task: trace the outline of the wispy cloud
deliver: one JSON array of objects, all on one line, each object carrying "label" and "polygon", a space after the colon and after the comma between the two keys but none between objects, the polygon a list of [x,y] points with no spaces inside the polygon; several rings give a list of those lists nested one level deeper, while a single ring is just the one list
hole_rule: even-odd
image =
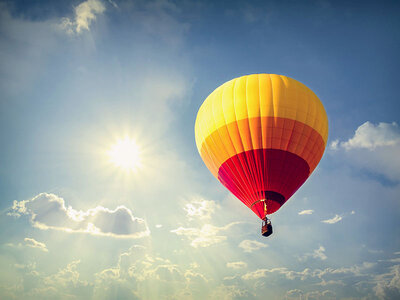
[{"label": "wispy cloud", "polygon": [[196,248],[199,247],[207,247],[221,242],[227,239],[227,236],[217,235],[220,231],[221,232],[225,231],[229,229],[233,226],[243,222],[233,222],[223,227],[219,227],[208,224],[203,225],[201,229],[197,228],[188,228],[180,227],[176,229],[170,231],[178,235],[186,236],[187,238],[191,240],[191,246]]},{"label": "wispy cloud", "polygon": [[329,224],[334,224],[342,220],[343,218],[343,217],[336,214],[333,218],[321,221],[321,222]]},{"label": "wispy cloud", "polygon": [[[90,31],[89,27],[92,22],[96,20],[97,16],[101,14],[105,11],[105,7],[102,1],[98,0],[88,0],[81,3],[75,8],[74,17],[73,19],[67,18],[69,17],[62,18],[59,26],[69,34],[80,34],[85,30]],[[114,2],[110,2],[111,4],[115,4]]]},{"label": "wispy cloud", "polygon": [[246,252],[250,253],[257,250],[268,247],[269,246],[265,244],[254,240],[243,240],[239,245],[240,249],[241,248]]},{"label": "wispy cloud", "polygon": [[266,277],[268,273],[279,272],[286,272],[287,269],[285,268],[276,268],[274,269],[258,269],[254,271],[246,273],[247,274],[242,275],[242,277],[241,278],[245,280],[253,280],[262,278]]},{"label": "wispy cloud", "polygon": [[309,258],[310,257],[312,257],[316,259],[325,260],[327,259],[327,257],[325,253],[325,248],[322,246],[321,246],[317,249],[313,250],[313,252],[309,253],[307,253],[298,259],[301,261],[303,261]]},{"label": "wispy cloud", "polygon": [[24,239],[26,246],[38,249],[44,252],[48,252],[48,250],[45,243],[39,242],[32,238],[26,238]]},{"label": "wispy cloud", "polygon": [[29,200],[15,201],[8,215],[18,217],[22,215],[28,215],[33,226],[40,229],[45,230],[49,229],[60,230],[67,232],[78,232],[120,238],[138,238],[150,235],[150,233],[144,220],[133,216],[132,211],[124,206],[119,206],[113,210],[100,206],[98,206],[85,212],[76,210],[70,206],[66,207],[63,199],[53,194],[42,193]]},{"label": "wispy cloud", "polygon": [[239,269],[246,268],[247,267],[247,263],[240,261],[236,262],[233,262],[227,263],[227,267],[230,268],[235,269]]},{"label": "wispy cloud", "polygon": [[117,4],[115,4],[117,3],[112,0],[108,0],[109,3],[115,8],[119,8]]},{"label": "wispy cloud", "polygon": [[301,215],[310,215],[315,211],[313,210],[309,209],[311,210],[304,210],[299,212],[298,214]]}]

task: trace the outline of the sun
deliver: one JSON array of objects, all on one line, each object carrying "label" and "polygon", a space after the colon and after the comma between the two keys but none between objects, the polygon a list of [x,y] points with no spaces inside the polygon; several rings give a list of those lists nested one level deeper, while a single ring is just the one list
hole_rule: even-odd
[{"label": "sun", "polygon": [[125,139],[120,139],[113,145],[111,147],[107,152],[110,162],[114,164],[117,167],[123,169],[128,172],[134,172],[138,170],[141,166],[140,154],[140,150],[135,140],[128,137],[123,138]]}]

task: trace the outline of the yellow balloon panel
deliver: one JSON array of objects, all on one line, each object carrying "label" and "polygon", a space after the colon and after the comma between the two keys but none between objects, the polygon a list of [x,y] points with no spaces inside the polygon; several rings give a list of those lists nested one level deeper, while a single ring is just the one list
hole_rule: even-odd
[{"label": "yellow balloon panel", "polygon": [[[231,123],[244,119],[262,117],[276,117],[289,119],[304,123],[319,133],[326,144],[328,133],[328,122],[326,114],[322,104],[318,98],[311,90],[301,83],[286,76],[269,74],[255,74],[234,79],[220,86],[209,95],[199,110],[196,121],[195,130],[196,142],[199,152],[206,138],[218,129]],[[256,145],[257,149],[261,142],[258,134],[257,127],[252,127],[251,130],[243,129],[233,126],[232,130],[231,139],[238,137],[237,141],[231,140],[232,144],[237,154]],[[250,135],[241,135],[240,129],[253,133]]]}]

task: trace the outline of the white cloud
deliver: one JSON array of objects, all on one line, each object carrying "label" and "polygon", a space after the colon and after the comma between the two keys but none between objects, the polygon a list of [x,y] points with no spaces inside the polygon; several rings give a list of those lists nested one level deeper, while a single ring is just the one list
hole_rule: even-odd
[{"label": "white cloud", "polygon": [[22,249],[25,247],[35,248],[40,250],[44,252],[49,252],[45,243],[39,242],[32,238],[25,238],[24,241],[26,243],[18,243],[16,244],[12,243],[8,243],[4,244],[5,246],[21,250]]},{"label": "white cloud", "polygon": [[272,269],[258,269],[254,271],[244,274],[241,278],[244,280],[254,280],[266,277],[268,273],[272,273],[276,272],[277,273],[284,274],[288,272],[287,268],[274,268]]},{"label": "white cloud", "polygon": [[[199,266],[195,263],[188,264],[189,266],[174,264],[168,259],[151,255],[149,249],[139,245],[134,245],[126,252],[122,253],[119,257],[117,265],[101,271],[95,275],[97,284],[94,294],[94,299],[113,299],[116,297],[112,293],[113,287],[124,288],[129,293],[137,295],[137,299],[159,299],[161,289],[166,299],[175,298],[172,295],[194,290],[200,287],[206,288],[205,284],[209,281],[203,274],[198,271]],[[149,291],[148,286],[156,286],[157,288]],[[183,298],[177,295],[178,299]]]},{"label": "white cloud", "polygon": [[213,290],[211,294],[209,299],[219,299],[223,300],[238,299],[252,299],[254,296],[254,294],[243,288],[236,285],[227,285],[221,284]]},{"label": "white cloud", "polygon": [[295,300],[302,299],[302,297],[304,293],[302,290],[297,289],[293,289],[286,292],[285,299],[288,300]]},{"label": "white cloud", "polygon": [[178,266],[173,264],[167,264],[163,265],[159,265],[154,268],[155,269],[149,270],[146,275],[156,280],[162,281],[173,282],[181,282],[186,279],[185,278]]},{"label": "white cloud", "polygon": [[257,250],[268,247],[269,246],[265,244],[254,240],[243,240],[239,245],[240,249],[241,248],[246,252],[250,253]]},{"label": "white cloud", "polygon": [[[204,275],[200,273],[189,269],[184,274],[184,276],[187,282],[193,283],[197,282],[197,283],[201,282],[202,283],[208,282],[208,280]],[[192,265],[191,267],[193,268]]]},{"label": "white cloud", "polygon": [[185,236],[191,240],[191,246],[196,247],[194,248],[201,247],[207,247],[221,242],[227,239],[227,236],[216,235],[220,232],[225,231],[229,229],[234,225],[241,224],[241,222],[233,222],[223,227],[219,227],[208,224],[203,225],[201,229],[195,228],[188,228],[180,227],[176,229],[170,231],[176,234]]},{"label": "white cloud", "polygon": [[117,3],[111,0],[108,0],[109,3],[115,8],[119,8],[117,4],[115,4]]},{"label": "white cloud", "polygon": [[132,211],[124,206],[119,206],[113,210],[100,206],[98,206],[85,212],[76,210],[70,206],[66,207],[63,199],[53,194],[42,193],[29,200],[18,201],[14,201],[11,211],[7,214],[18,217],[22,215],[28,215],[33,226],[43,230],[49,229],[60,230],[67,232],[77,232],[121,238],[138,238],[150,235],[150,233],[144,220],[133,216]]},{"label": "white cloud", "polygon": [[337,298],[335,293],[329,290],[324,290],[326,291],[315,291],[307,292],[305,295],[305,299],[310,300],[314,299],[317,300],[336,300]]},{"label": "white cloud", "polygon": [[258,269],[258,270],[251,272],[249,272],[243,275],[242,278],[242,279],[247,280],[252,280],[261,278],[266,277],[266,275],[268,271],[267,269]]},{"label": "white cloud", "polygon": [[313,252],[311,253],[307,253],[298,259],[301,261],[302,261],[306,260],[308,257],[312,257],[316,259],[325,260],[327,259],[327,256],[325,254],[325,248],[322,246],[321,246],[317,249],[313,250]]},{"label": "white cloud", "polygon": [[327,258],[327,256],[325,254],[325,248],[322,246],[319,247],[319,248],[313,251],[312,256],[312,257],[317,258],[322,260],[326,260]]},{"label": "white cloud", "polygon": [[400,299],[400,265],[395,265],[391,267],[389,273],[381,274],[375,277],[377,283],[374,289],[376,296],[380,299]]},{"label": "white cloud", "polygon": [[[302,271],[289,270],[288,268],[284,267],[268,269],[258,269],[254,271],[249,272],[245,274],[240,277],[244,280],[253,280],[263,278],[273,274],[278,274],[283,275],[286,279],[291,280],[299,280],[303,281],[307,279],[313,279],[315,284],[324,285],[328,282],[333,282],[331,279],[332,276],[338,276],[343,277],[344,275],[356,277],[361,277],[369,275],[369,270],[376,264],[374,263],[365,262],[360,265],[356,265],[349,267],[344,267],[336,269],[331,268],[327,268],[323,270],[319,269],[314,269],[306,268]],[[338,280],[333,283],[343,285]]]},{"label": "white cloud", "polygon": [[37,265],[33,263],[25,265],[16,265],[15,267],[19,269],[23,276],[21,279],[22,283],[10,288],[12,295],[11,299],[87,299],[91,299],[91,293],[93,285],[85,281],[80,279],[80,274],[77,270],[81,260],[75,260],[69,263],[68,263],[66,267],[60,268],[57,272],[47,275],[37,269]]},{"label": "white cloud", "polygon": [[75,34],[73,33],[80,34],[84,30],[90,31],[89,27],[92,22],[96,20],[97,16],[101,14],[105,11],[105,7],[103,3],[99,0],[88,0],[81,3],[75,8],[75,15],[73,20],[66,17],[61,19],[60,23],[60,27],[64,30],[69,34]]},{"label": "white cloud", "polygon": [[315,211],[313,210],[305,210],[301,211],[297,214],[302,215],[309,215],[313,213]]},{"label": "white cloud", "polygon": [[337,150],[339,145],[339,140],[337,139],[333,141],[332,141],[330,145],[330,149],[335,150]]},{"label": "white cloud", "polygon": [[240,261],[236,262],[233,262],[227,263],[227,266],[228,268],[237,269],[247,268],[247,263]]},{"label": "white cloud", "polygon": [[211,216],[215,211],[218,206],[214,201],[210,200],[206,200],[199,197],[196,197],[191,203],[187,203],[183,209],[187,212],[187,216],[190,218],[196,217],[202,219],[209,219]]},{"label": "white cloud", "polygon": [[48,250],[45,243],[39,242],[32,238],[26,238],[24,239],[26,246],[33,248],[36,248],[44,252],[48,252]]},{"label": "white cloud", "polygon": [[367,121],[363,124],[357,128],[353,137],[345,142],[341,142],[340,146],[347,150],[358,148],[364,148],[368,149],[373,150],[378,147],[381,147],[397,145],[400,143],[400,130],[398,124],[394,122],[392,123],[384,123],[382,122],[377,125],[375,125]]},{"label": "white cloud", "polygon": [[68,264],[65,269],[61,269],[56,273],[52,275],[45,278],[44,280],[47,286],[48,285],[56,285],[60,284],[62,285],[66,285],[70,282],[76,282],[79,280],[79,276],[80,276],[77,270],[77,266],[80,264],[80,260],[75,260]]},{"label": "white cloud", "polygon": [[333,218],[321,221],[321,222],[329,224],[334,224],[342,220],[342,216],[340,216],[336,214]]},{"label": "white cloud", "polygon": [[366,122],[358,127],[355,132],[353,137],[346,141],[342,141],[336,140],[331,143],[330,149],[337,153],[341,152],[343,158],[347,159],[349,164],[356,165],[363,169],[367,169],[371,172],[381,174],[391,180],[400,181],[400,161],[397,154],[400,153],[400,129],[397,123],[387,123],[381,122],[376,125],[370,122]]}]

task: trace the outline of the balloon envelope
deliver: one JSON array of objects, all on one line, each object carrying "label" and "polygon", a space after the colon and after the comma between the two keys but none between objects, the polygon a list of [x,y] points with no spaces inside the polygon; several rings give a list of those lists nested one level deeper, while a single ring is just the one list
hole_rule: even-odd
[{"label": "balloon envelope", "polygon": [[[269,74],[254,74],[237,78],[227,82],[215,89],[206,99],[198,111],[195,127],[195,133],[197,148],[204,162],[213,175],[241,201],[262,219],[268,214],[274,213],[287,201],[306,180],[317,166],[325,150],[328,136],[328,119],[322,103],[312,91],[300,82],[285,76]],[[264,200],[268,208],[265,214]]]}]

